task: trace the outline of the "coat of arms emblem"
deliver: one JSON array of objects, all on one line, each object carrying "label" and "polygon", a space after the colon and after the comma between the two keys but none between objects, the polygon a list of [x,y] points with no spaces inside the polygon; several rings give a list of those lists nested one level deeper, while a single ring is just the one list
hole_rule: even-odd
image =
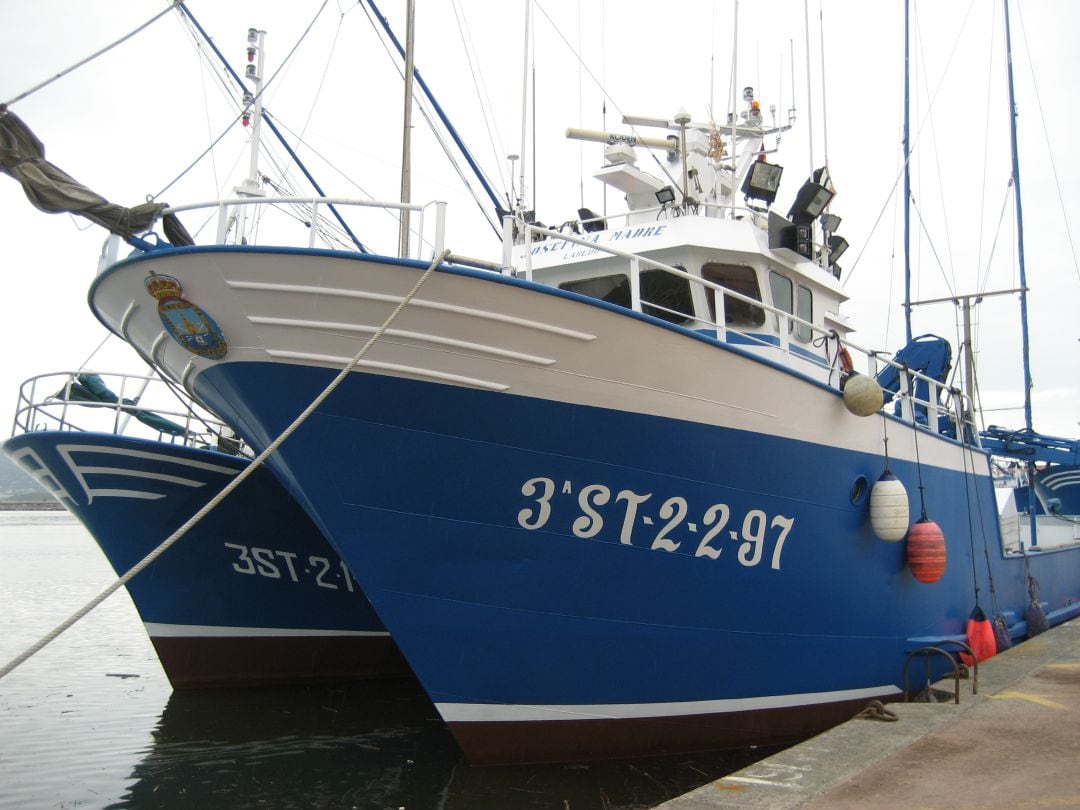
[{"label": "coat of arms emblem", "polygon": [[182,288],[180,282],[172,277],[151,272],[144,282],[147,291],[156,298],[159,317],[164,327],[175,340],[191,353],[210,359],[217,360],[225,356],[228,347],[224,335],[213,319],[199,307],[182,297]]}]

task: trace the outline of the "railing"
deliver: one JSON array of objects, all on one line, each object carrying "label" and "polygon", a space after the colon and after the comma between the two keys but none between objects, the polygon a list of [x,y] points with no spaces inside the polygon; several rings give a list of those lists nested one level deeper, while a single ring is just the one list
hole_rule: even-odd
[{"label": "railing", "polygon": [[44,431],[97,432],[127,435],[195,447],[212,448],[239,455],[246,452],[242,444],[223,423],[203,412],[159,377],[86,371],[72,371],[36,375],[20,385],[12,435]]},{"label": "railing", "polygon": [[[690,313],[678,313],[694,320],[697,329],[715,330],[717,340],[726,341],[729,333],[737,335],[751,347],[778,353],[782,363],[792,368],[801,365],[826,374],[826,382],[839,388],[840,374],[834,381],[832,372],[836,369],[836,356],[841,345],[864,358],[866,374],[874,378],[887,365],[899,370],[899,389],[886,404],[886,409],[899,404],[899,418],[936,433],[951,434],[973,444],[978,444],[978,431],[961,392],[917,371],[905,367],[877,352],[840,338],[835,332],[818,326],[793,314],[678,268],[647,257],[546,227],[516,221],[524,238],[524,261],[517,275],[533,281],[531,246],[533,234],[564,240],[626,260],[628,264],[632,308],[639,313],[646,307],[671,312],[661,304],[642,299],[640,277],[643,268],[660,270],[713,292],[715,301],[715,322]],[[778,325],[778,345],[760,334],[733,328],[726,323],[725,304],[728,297],[752,306],[775,318]],[[835,346],[831,361],[827,349],[817,358],[794,353],[791,336],[798,325],[810,335],[807,344],[827,347],[832,340]],[[926,384],[926,399],[915,395],[920,382]],[[510,237],[511,219],[504,220],[504,237]],[[951,400],[952,408],[941,405],[942,392]],[[504,261],[507,267],[511,265],[508,247],[504,247]]]},{"label": "railing", "polygon": [[[441,201],[416,204],[332,197],[266,196],[246,196],[193,203],[166,209],[162,214],[201,211],[217,212],[214,244],[258,244],[246,226],[244,213],[250,207],[285,210],[306,232],[306,239],[280,240],[284,229],[274,228],[274,246],[315,248],[321,234],[326,247],[349,241],[346,236],[331,241],[326,224],[333,230],[341,227],[322,214],[323,207],[340,206],[386,211],[399,220],[402,211],[417,214],[410,229],[410,254],[400,258],[429,259],[444,250],[446,203]],[[99,273],[116,262],[120,254],[121,239],[113,234],[105,243],[99,261]],[[386,225],[380,225],[379,232],[390,232]],[[430,223],[432,207],[434,210],[434,225]],[[396,225],[392,230],[396,237],[398,231]],[[433,231],[426,234],[425,227]]]}]

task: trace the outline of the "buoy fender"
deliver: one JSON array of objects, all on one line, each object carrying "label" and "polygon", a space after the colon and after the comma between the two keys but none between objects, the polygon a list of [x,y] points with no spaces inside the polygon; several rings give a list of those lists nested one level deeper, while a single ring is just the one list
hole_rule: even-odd
[{"label": "buoy fender", "polygon": [[871,526],[876,536],[880,539],[891,542],[899,541],[907,534],[909,523],[909,506],[907,493],[903,484],[891,472],[886,471],[873,486],[869,503]]},{"label": "buoy fender", "polygon": [[907,552],[908,564],[912,574],[918,581],[928,584],[936,582],[943,576],[946,565],[946,548],[944,536],[937,524],[924,517],[911,526],[907,539]]}]

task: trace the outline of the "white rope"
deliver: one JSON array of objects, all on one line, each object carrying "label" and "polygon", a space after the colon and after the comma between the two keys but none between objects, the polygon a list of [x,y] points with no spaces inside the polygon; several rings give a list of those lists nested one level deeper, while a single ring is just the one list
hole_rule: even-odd
[{"label": "white rope", "polygon": [[113,593],[128,582],[166,551],[243,482],[309,417],[346,378],[381,337],[434,271],[451,253],[445,249],[430,265],[387,319],[335,378],[287,428],[213,499],[131,569],[34,645],[0,669],[0,680],[42,649],[99,605]]}]

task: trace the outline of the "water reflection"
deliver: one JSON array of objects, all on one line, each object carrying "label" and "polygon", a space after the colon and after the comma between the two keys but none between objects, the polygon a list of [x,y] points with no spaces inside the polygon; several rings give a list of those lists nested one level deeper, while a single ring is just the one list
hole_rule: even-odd
[{"label": "water reflection", "polygon": [[[648,808],[759,759],[766,751],[584,765],[469,768],[430,702],[414,683],[367,684],[341,688],[273,689],[172,693],[127,594],[120,592],[0,683],[0,808],[304,808],[514,810],[610,810]],[[10,660],[112,580],[109,566],[83,528],[63,514],[0,514],[0,663]]]},{"label": "water reflection", "polygon": [[453,743],[431,705],[414,684],[399,683],[340,688],[278,689],[219,692],[172,693],[152,734],[154,745],[132,772],[133,783],[123,799],[111,807],[432,807],[427,801],[416,803],[417,783],[445,785],[458,759]]},{"label": "water reflection", "polygon": [[761,757],[761,752],[654,760],[632,763],[601,763],[567,766],[529,766],[470,769],[424,694],[412,682],[349,687],[172,694],[153,733],[154,744],[132,771],[132,783],[122,800],[109,807],[294,808],[470,808],[554,808],[569,810],[649,807]]}]

